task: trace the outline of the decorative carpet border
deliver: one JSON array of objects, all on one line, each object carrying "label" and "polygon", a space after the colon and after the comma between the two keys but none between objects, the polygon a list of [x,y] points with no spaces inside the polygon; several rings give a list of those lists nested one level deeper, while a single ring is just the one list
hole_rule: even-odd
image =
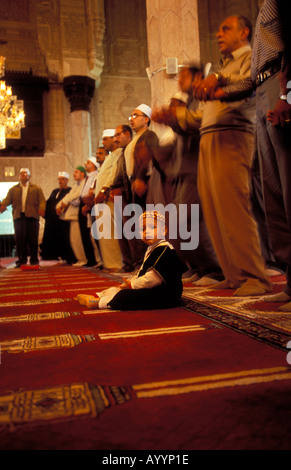
[{"label": "decorative carpet border", "polygon": [[242,318],[236,315],[232,312],[229,312],[216,306],[209,305],[186,298],[183,296],[181,300],[181,306],[189,311],[214,321],[237,332],[242,333],[254,339],[262,342],[278,349],[286,351],[288,341],[290,341],[290,335],[285,334],[255,321],[246,318]]},{"label": "decorative carpet border", "polygon": [[109,385],[100,385],[89,383],[74,383],[33,390],[20,389],[0,396],[0,432],[8,428],[11,433],[21,426],[38,425],[43,423],[47,425],[49,421],[53,422],[86,418],[99,418],[103,412],[112,407],[125,404],[130,401],[157,397],[178,396],[229,387],[240,387],[258,384],[271,383],[275,381],[290,381],[291,374],[287,367],[279,367],[275,368],[243,370],[242,371],[204,376],[197,376],[171,380],[123,386]]}]

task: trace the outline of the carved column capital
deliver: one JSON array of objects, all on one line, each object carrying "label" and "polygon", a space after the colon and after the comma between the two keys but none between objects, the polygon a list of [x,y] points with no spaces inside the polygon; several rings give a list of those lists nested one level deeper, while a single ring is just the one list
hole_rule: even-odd
[{"label": "carved column capital", "polygon": [[70,103],[70,108],[71,112],[79,110],[86,111],[90,111],[90,104],[94,94],[95,88],[95,80],[86,76],[72,75],[64,78],[63,85],[65,95]]}]

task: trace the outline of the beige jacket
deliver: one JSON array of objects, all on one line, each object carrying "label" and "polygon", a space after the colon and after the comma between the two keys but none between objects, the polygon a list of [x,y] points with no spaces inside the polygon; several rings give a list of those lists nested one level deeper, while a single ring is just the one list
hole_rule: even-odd
[{"label": "beige jacket", "polygon": [[[44,214],[46,202],[43,192],[41,188],[35,184],[29,182],[25,206],[25,211],[24,213],[26,217],[31,217],[37,219],[39,219],[40,212]],[[12,187],[11,187],[2,203],[6,206],[12,205],[12,210],[13,220],[17,219],[21,217],[22,207],[22,188],[20,183],[19,183]]]}]

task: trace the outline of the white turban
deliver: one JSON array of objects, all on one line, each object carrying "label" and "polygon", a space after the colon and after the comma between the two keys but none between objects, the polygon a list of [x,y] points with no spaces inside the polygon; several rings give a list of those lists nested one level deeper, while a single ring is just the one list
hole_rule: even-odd
[{"label": "white turban", "polygon": [[64,172],[59,172],[58,175],[58,177],[63,177],[69,179],[69,174],[68,173],[63,171]]},{"label": "white turban", "polygon": [[148,106],[146,104],[142,104],[135,108],[139,110],[143,113],[150,119],[151,119],[152,111],[152,109]]},{"label": "white turban", "polygon": [[115,133],[115,129],[106,129],[103,131],[102,138],[107,137],[114,137]]},{"label": "white turban", "polygon": [[98,167],[100,166],[95,157],[91,156],[93,157],[88,158],[88,160],[92,162],[95,166],[96,168],[100,168]]}]

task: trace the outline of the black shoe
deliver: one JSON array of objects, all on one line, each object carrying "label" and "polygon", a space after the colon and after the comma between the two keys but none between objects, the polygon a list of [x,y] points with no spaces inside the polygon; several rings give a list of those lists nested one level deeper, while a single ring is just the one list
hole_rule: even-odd
[{"label": "black shoe", "polygon": [[93,265],[95,266],[92,266],[96,269],[98,269],[103,270],[104,268],[103,263],[101,262],[99,262]]},{"label": "black shoe", "polygon": [[129,266],[121,268],[118,272],[121,273],[129,273],[134,271],[134,268]]},{"label": "black shoe", "polygon": [[15,264],[15,268],[20,268],[22,266],[27,264],[27,259],[18,259]]}]

